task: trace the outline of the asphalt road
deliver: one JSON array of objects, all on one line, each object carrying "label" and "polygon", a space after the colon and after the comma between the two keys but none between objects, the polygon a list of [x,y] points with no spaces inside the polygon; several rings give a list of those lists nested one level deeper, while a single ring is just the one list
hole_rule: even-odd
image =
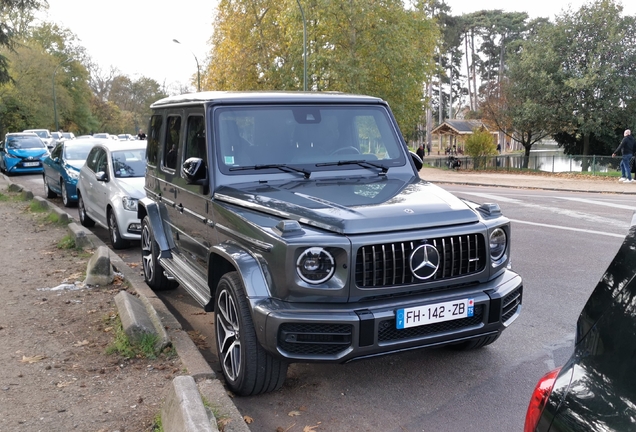
[{"label": "asphalt road", "polygon": [[[294,364],[290,366],[286,383],[280,391],[255,397],[235,398],[235,403],[242,414],[254,419],[249,428],[254,432],[282,430],[293,432],[316,426],[315,431],[455,431],[468,429],[493,432],[522,430],[528,401],[535,384],[544,373],[565,362],[572,350],[576,319],[585,302],[621,244],[636,206],[633,196],[451,185],[441,185],[456,195],[478,202],[497,202],[513,224],[513,268],[525,279],[522,316],[492,345],[472,352],[456,352],[448,349],[420,350],[340,365]],[[219,370],[213,349],[213,315],[205,313],[184,291],[179,289],[161,295],[167,305],[183,325],[200,344],[205,357]],[[24,176],[13,180],[28,186],[38,195],[43,194],[41,176]],[[129,263],[139,262],[140,252],[136,246],[119,254]],[[98,235],[107,238],[106,230],[100,229]],[[75,217],[76,209],[66,209]]]}]

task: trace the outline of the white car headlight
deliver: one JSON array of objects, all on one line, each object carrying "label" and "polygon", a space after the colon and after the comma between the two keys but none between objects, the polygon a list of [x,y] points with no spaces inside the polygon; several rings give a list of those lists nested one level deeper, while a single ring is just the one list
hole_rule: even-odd
[{"label": "white car headlight", "polygon": [[137,211],[138,200],[134,198],[125,196],[122,199],[122,204],[124,209],[126,210],[133,211]]},{"label": "white car headlight", "polygon": [[325,282],[331,278],[335,271],[335,263],[334,259],[330,253],[321,247],[311,247],[302,252],[297,261],[296,269],[298,274],[302,280],[310,284],[320,284]]},{"label": "white car headlight", "polygon": [[506,250],[507,242],[507,238],[506,234],[504,230],[500,228],[496,228],[490,235],[489,244],[490,254],[492,261],[496,261],[502,258]]}]

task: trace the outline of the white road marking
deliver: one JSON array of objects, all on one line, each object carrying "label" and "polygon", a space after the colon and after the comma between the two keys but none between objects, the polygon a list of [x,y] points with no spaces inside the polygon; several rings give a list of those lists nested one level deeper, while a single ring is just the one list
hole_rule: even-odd
[{"label": "white road marking", "polygon": [[537,226],[548,228],[564,230],[594,234],[612,237],[620,238],[624,238],[627,233],[624,235],[605,232],[568,227],[556,225],[552,225],[532,222],[513,219],[510,219],[511,222],[522,224]]},{"label": "white road marking", "polygon": [[[461,192],[464,194],[471,195],[496,202],[502,202],[509,203],[528,208],[551,212],[559,215],[587,221],[595,224],[599,226],[611,226],[619,228],[626,228],[625,222],[601,216],[560,208],[553,206],[547,206],[524,202],[524,201],[512,198],[509,198],[498,195],[470,192]],[[580,200],[583,202],[593,203],[598,205],[609,206],[614,208],[623,209],[636,210],[634,207],[619,205],[613,205],[602,202],[574,198],[571,200]]]}]

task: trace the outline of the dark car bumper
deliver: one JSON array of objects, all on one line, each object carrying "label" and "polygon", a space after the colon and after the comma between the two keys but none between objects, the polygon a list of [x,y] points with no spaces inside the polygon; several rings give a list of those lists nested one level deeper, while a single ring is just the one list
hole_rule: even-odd
[{"label": "dark car bumper", "polygon": [[[456,291],[452,297],[445,291],[405,299],[399,298],[390,303],[385,300],[376,306],[371,302],[351,304],[301,304],[280,302],[272,300],[253,302],[255,327],[260,341],[264,348],[276,355],[290,361],[312,361],[342,363],[357,359],[413,349],[451,344],[489,335],[497,335],[513,322],[520,313],[523,287],[521,278],[510,270],[488,283]],[[470,317],[398,330],[396,324],[396,311],[400,309],[437,303],[466,297],[474,299],[474,315]]]}]

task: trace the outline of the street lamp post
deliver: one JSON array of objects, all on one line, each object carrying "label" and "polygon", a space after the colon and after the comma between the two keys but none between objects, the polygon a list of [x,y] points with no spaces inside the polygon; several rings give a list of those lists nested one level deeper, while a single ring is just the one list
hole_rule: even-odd
[{"label": "street lamp post", "polygon": [[[200,69],[198,60],[195,54],[191,51],[192,54],[195,59],[195,60],[197,67],[197,80],[198,88],[197,86],[199,93],[201,90],[200,73]],[[181,45],[181,42],[176,39],[173,39],[173,42]]]},{"label": "street lamp post", "polygon": [[304,87],[304,91],[307,91],[307,64],[306,41],[306,22],[303,9],[301,5],[299,0],[297,0],[297,4],[298,4],[303,22],[303,48],[304,70],[304,77],[303,81]]},{"label": "street lamp post", "polygon": [[67,63],[72,60],[74,60],[72,58],[68,58],[57,65],[54,71],[52,78],[53,100],[54,111],[55,131],[59,131],[58,117],[56,103],[55,79],[55,76],[58,70],[63,64]]}]

